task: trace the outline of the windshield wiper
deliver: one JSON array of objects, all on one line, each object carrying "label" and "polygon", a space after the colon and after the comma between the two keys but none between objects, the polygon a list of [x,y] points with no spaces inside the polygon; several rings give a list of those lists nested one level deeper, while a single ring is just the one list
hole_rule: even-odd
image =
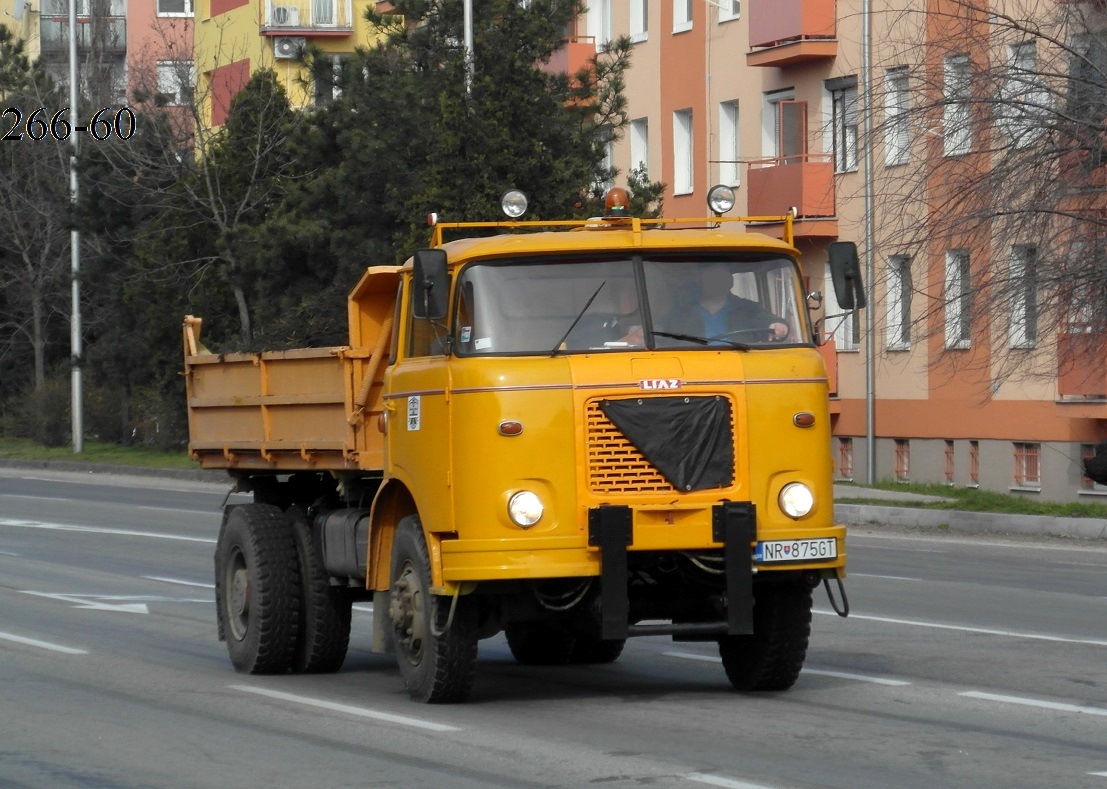
[{"label": "windshield wiper", "polygon": [[553,347],[549,353],[550,358],[555,356],[564,342],[582,318],[598,295],[603,286],[607,283],[605,279],[600,284],[590,298],[589,298],[572,323]]},{"label": "windshield wiper", "polygon": [[711,345],[715,343],[724,343],[736,349],[746,351],[751,350],[751,346],[747,344],[738,342],[724,338],[706,338],[692,335],[659,331],[651,331],[650,334],[656,336],[661,336],[684,341],[690,342],[701,345]]}]

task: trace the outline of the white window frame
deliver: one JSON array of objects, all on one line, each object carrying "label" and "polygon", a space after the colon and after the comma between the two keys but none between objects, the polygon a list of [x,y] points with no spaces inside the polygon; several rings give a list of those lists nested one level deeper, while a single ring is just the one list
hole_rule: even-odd
[{"label": "white window frame", "polygon": [[161,0],[156,0],[155,4],[156,16],[164,18],[175,17],[192,17],[194,12],[194,7],[193,0],[182,0],[184,7],[184,11],[161,11]]},{"label": "white window frame", "polygon": [[630,4],[629,15],[629,34],[632,42],[637,43],[648,40],[649,6],[649,0],[629,0]]},{"label": "white window frame", "polygon": [[694,192],[694,186],[693,113],[691,109],[673,111],[673,191],[675,195],[689,194]]},{"label": "white window frame", "polygon": [[694,0],[672,0],[673,22],[673,33],[678,33],[687,31],[692,29],[693,25],[693,4]]},{"label": "white window frame", "polygon": [[1050,95],[1039,68],[1035,41],[1027,41],[1008,46],[1008,57],[1007,72],[1000,90],[1000,99],[996,111],[996,125],[1015,148],[1027,148],[1042,136],[1045,118],[1051,107]]},{"label": "white window frame", "polygon": [[857,310],[845,311],[839,311],[837,296],[829,264],[824,267],[824,288],[826,292],[824,300],[825,309],[828,315],[824,320],[823,327],[823,332],[830,332],[834,340],[836,351],[859,351],[859,314]]},{"label": "white window frame", "polygon": [[1011,312],[1008,341],[1010,349],[1031,349],[1037,346],[1037,295],[1036,278],[1038,249],[1034,246],[1027,244],[1012,245],[1009,267],[1010,300]]},{"label": "white window frame", "polygon": [[795,100],[795,92],[794,87],[762,94],[762,158],[779,158],[782,153],[780,149],[779,106],[782,102]]},{"label": "white window frame", "polygon": [[612,38],[612,0],[589,0],[587,16],[587,23],[588,35],[593,37],[597,49],[606,46]]},{"label": "white window frame", "polygon": [[717,21],[720,23],[739,19],[741,16],[741,0],[718,0],[714,3],[718,9],[718,17]]},{"label": "white window frame", "polygon": [[943,84],[943,156],[959,156],[969,153],[972,148],[972,109],[971,100],[972,78],[972,64],[968,55],[961,54],[948,56],[944,59]]},{"label": "white window frame", "polygon": [[630,155],[630,169],[633,170],[642,167],[647,177],[649,173],[649,126],[647,117],[631,120],[629,133]]},{"label": "white window frame", "polygon": [[192,60],[163,60],[156,63],[156,70],[157,90],[158,94],[168,97],[167,106],[186,106],[192,103],[195,90],[195,66]]},{"label": "white window frame", "polygon": [[740,150],[739,103],[737,100],[719,102],[719,143],[718,182],[731,186],[737,187],[741,184]]},{"label": "white window frame", "polygon": [[886,70],[884,78],[885,90],[884,102],[885,118],[885,166],[903,165],[908,162],[910,153],[909,124],[909,97],[908,86],[909,72],[904,66]]},{"label": "white window frame", "polygon": [[969,251],[964,249],[946,251],[945,270],[945,348],[950,349],[967,349],[971,347],[971,260]]},{"label": "white window frame", "polygon": [[889,350],[909,350],[911,346],[910,339],[910,328],[911,316],[910,303],[912,291],[911,274],[911,256],[898,254],[889,256],[887,275],[887,310],[886,345]]}]

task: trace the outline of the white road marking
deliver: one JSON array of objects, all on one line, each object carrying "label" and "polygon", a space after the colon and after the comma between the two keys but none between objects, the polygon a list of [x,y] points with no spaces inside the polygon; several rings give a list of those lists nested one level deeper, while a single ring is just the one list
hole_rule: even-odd
[{"label": "white road marking", "polygon": [[374,609],[372,603],[368,603],[366,604],[352,605],[353,610],[361,611],[362,612],[373,613]]},{"label": "white road marking", "polygon": [[[807,674],[833,677],[890,686],[909,686],[910,682],[857,674],[818,669],[804,668],[801,673]],[[676,658],[716,663],[721,663],[721,657],[679,652],[664,652],[663,655]]]},{"label": "white road marking", "polygon": [[713,786],[722,787],[726,789],[770,789],[764,785],[735,780],[713,775],[701,773],[690,773],[683,776],[686,780]]},{"label": "white road marking", "polygon": [[142,579],[155,581],[178,585],[203,588],[214,589],[214,584],[210,583],[203,583],[157,576],[141,576]]},{"label": "white road marking", "polygon": [[[969,626],[954,625],[922,621],[864,615],[850,613],[849,619],[887,623],[971,633],[1063,643],[1107,647],[1107,641],[1095,639],[1080,639],[1044,634],[1002,630]],[[833,611],[825,610],[813,610],[814,614],[838,616]]]},{"label": "white road marking", "polygon": [[438,732],[457,731],[462,730],[457,727],[365,708],[342,704],[246,685],[230,685],[231,689],[266,697],[366,718],[404,725]]},{"label": "white road marking", "polygon": [[1083,706],[1065,703],[1050,702],[1020,697],[972,691],[959,693],[961,696],[983,700],[1000,702],[1053,710],[1107,717],[1107,709]]},{"label": "white road marking", "polygon": [[14,557],[18,557],[22,554],[19,554],[14,552],[4,551],[0,551],[0,555],[2,555]]},{"label": "white road marking", "polygon": [[0,527],[5,526],[21,528],[62,531],[135,537],[148,537],[168,540],[214,544],[217,540],[213,538],[200,537],[109,528],[36,522],[32,521],[22,521],[0,518]]},{"label": "white road marking", "polygon": [[1091,776],[1102,777],[1107,777],[1107,771],[1103,771],[1099,772],[1091,772],[1087,774]]},{"label": "white road marking", "polygon": [[883,575],[856,573],[850,573],[850,578],[864,577],[878,579],[917,582],[923,581],[919,578]]},{"label": "white road marking", "polygon": [[0,632],[0,640],[16,643],[66,654],[77,655],[82,655],[89,654],[87,650],[76,649],[34,639],[27,638],[4,632]]},{"label": "white road marking", "polygon": [[97,600],[108,599],[122,599],[118,598],[104,597],[97,595],[82,595],[76,594],[72,595],[22,590],[20,593],[30,595],[54,599],[75,604],[74,608],[119,612],[149,614],[147,606],[143,603],[116,604],[97,602]]}]

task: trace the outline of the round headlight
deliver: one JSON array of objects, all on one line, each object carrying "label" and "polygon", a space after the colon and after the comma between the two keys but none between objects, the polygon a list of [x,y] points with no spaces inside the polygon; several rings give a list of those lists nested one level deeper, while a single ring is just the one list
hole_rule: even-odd
[{"label": "round headlight", "polygon": [[721,184],[713,187],[709,190],[707,199],[709,208],[717,215],[725,214],[734,208],[735,201],[735,194],[733,189],[725,185]]},{"label": "round headlight", "polygon": [[525,213],[528,207],[528,201],[526,196],[521,190],[513,189],[504,193],[501,199],[501,207],[505,215],[512,219],[517,219]]},{"label": "round headlight", "polygon": [[524,528],[528,528],[538,522],[542,517],[544,510],[543,504],[537,494],[526,490],[515,493],[509,500],[508,507],[509,518],[517,525]]},{"label": "round headlight", "polygon": [[792,518],[801,518],[810,513],[814,505],[814,495],[809,487],[801,483],[793,482],[784,486],[779,495],[779,501],[780,507],[785,514]]}]

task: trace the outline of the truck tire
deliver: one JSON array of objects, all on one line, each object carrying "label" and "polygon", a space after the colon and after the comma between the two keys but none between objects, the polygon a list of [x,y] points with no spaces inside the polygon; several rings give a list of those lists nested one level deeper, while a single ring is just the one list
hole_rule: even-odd
[{"label": "truck tire", "polygon": [[470,694],[475,678],[478,646],[475,610],[467,597],[457,597],[451,622],[450,610],[455,600],[431,594],[431,571],[429,554],[419,517],[411,514],[400,521],[393,540],[389,616],[392,623],[394,647],[401,676],[411,699],[425,703],[452,703],[464,701]]},{"label": "truck tire", "polygon": [[264,503],[236,506],[228,515],[218,541],[215,557],[217,612],[220,632],[224,635],[231,661],[237,671],[252,674],[273,674],[286,672],[292,663],[296,646],[300,607],[299,565],[292,530],[288,521],[279,508]]},{"label": "truck tire", "polygon": [[810,588],[798,585],[766,585],[756,589],[753,613],[754,633],[749,635],[727,636],[719,640],[720,655],[728,678],[735,689],[743,691],[779,691],[789,689],[797,680],[805,660],[810,633],[812,599]]},{"label": "truck tire", "polygon": [[524,622],[508,625],[505,629],[505,636],[513,656],[518,663],[525,665],[562,665],[569,662],[577,640],[572,634],[541,624]]},{"label": "truck tire", "polygon": [[577,664],[605,664],[615,662],[621,655],[626,644],[626,639],[608,640],[577,636],[576,640],[569,658],[569,662]]},{"label": "truck tire", "polygon": [[294,507],[285,513],[292,527],[299,563],[302,593],[300,604],[299,630],[291,669],[296,673],[329,673],[338,671],[344,662],[350,638],[352,598],[346,589],[331,585],[311,531],[311,527],[302,511]]}]

